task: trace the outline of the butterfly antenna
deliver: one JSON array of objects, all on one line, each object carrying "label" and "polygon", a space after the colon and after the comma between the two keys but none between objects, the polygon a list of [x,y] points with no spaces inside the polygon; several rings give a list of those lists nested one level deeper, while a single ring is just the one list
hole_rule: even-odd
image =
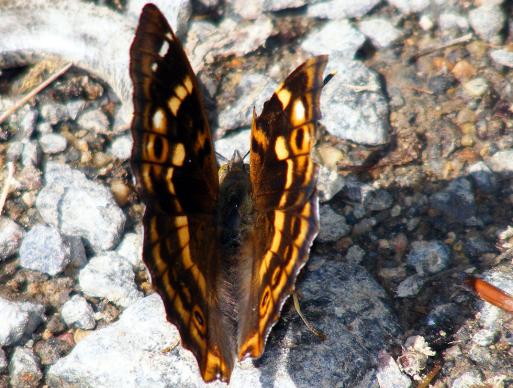
[{"label": "butterfly antenna", "polygon": [[329,73],[324,79],[323,82],[323,86],[325,86],[336,74],[335,70],[334,72]]},{"label": "butterfly antenna", "polygon": [[315,335],[322,341],[326,340],[326,335],[320,330],[314,327],[306,318],[303,314],[300,307],[299,300],[297,294],[297,292],[293,292],[292,295],[294,306],[298,314],[303,321],[305,325],[308,329],[310,331]]},{"label": "butterfly antenna", "polygon": [[250,151],[248,150],[244,155],[242,158],[242,160],[243,162],[246,158],[247,157],[250,155]]},{"label": "butterfly antenna", "polygon": [[222,162],[224,163],[228,163],[230,160],[224,156],[220,153],[216,151],[215,154],[216,154],[216,158]]}]

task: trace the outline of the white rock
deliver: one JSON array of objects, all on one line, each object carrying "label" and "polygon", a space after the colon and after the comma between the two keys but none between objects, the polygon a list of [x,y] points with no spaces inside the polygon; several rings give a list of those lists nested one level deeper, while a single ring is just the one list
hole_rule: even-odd
[{"label": "white rock", "polygon": [[389,112],[388,103],[380,86],[377,74],[368,68],[361,62],[335,56],[330,58],[327,68],[327,72],[336,72],[334,76],[323,89],[321,96],[322,122],[331,134],[340,138],[352,141],[359,144],[378,145],[387,143],[389,135]]},{"label": "white rock", "polygon": [[372,18],[364,20],[359,23],[359,30],[371,40],[374,45],[378,48],[385,48],[389,46],[401,37],[401,31],[394,27],[392,23],[388,20],[383,18]]},{"label": "white rock", "polygon": [[129,159],[131,155],[132,145],[133,144],[131,135],[126,135],[124,136],[120,136],[114,139],[112,143],[110,148],[110,152],[113,156],[122,161]]},{"label": "white rock", "polygon": [[308,5],[307,16],[311,18],[333,19],[356,18],[360,18],[369,12],[382,1],[380,0],[368,0],[350,1],[331,0],[327,1],[317,2]]},{"label": "white rock", "polygon": [[85,298],[79,295],[75,295],[62,306],[61,315],[62,318],[68,327],[75,327],[86,330],[89,330],[94,328],[96,324],[94,317],[94,312],[92,308]]},{"label": "white rock", "polygon": [[38,387],[39,383],[43,376],[42,372],[41,372],[38,359],[31,349],[20,347],[16,347],[10,360],[9,369],[10,385],[14,388],[23,388]]},{"label": "white rock", "polygon": [[401,11],[401,13],[406,14],[422,12],[424,10],[430,5],[430,0],[387,0],[389,4],[393,5]]},{"label": "white rock", "polygon": [[2,313],[2,319],[0,319],[0,346],[6,346],[13,345],[25,335],[30,335],[43,320],[44,306],[27,302],[12,302],[0,297],[0,310]]},{"label": "white rock", "polygon": [[115,251],[124,258],[135,268],[144,268],[144,265],[142,259],[143,233],[141,228],[141,233],[127,233]]},{"label": "white rock", "polygon": [[498,36],[501,30],[503,29],[506,18],[504,12],[499,5],[483,5],[470,11],[469,16],[470,25],[477,35],[484,40],[493,42],[498,41]]},{"label": "white rock", "polygon": [[53,276],[64,270],[71,259],[71,249],[69,243],[61,235],[56,227],[40,224],[32,227],[24,237],[19,251],[20,261],[20,265],[25,268],[42,272]]},{"label": "white rock", "polygon": [[358,49],[362,46],[365,41],[364,35],[356,29],[352,27],[348,20],[334,20],[327,23],[322,27],[309,33],[300,46],[306,51],[314,55],[327,54],[333,55],[336,54],[345,58],[352,59]]},{"label": "white rock", "polygon": [[379,384],[379,386],[383,388],[387,387],[400,388],[408,388],[412,387],[412,381],[403,373],[401,371],[399,367],[395,361],[390,355],[385,352],[381,352],[378,356],[378,364],[377,377]]},{"label": "white rock", "polygon": [[134,279],[134,273],[131,264],[117,253],[112,251],[109,251],[90,259],[89,263],[80,271],[79,278],[80,287],[85,294],[92,297],[103,297],[121,306],[125,307],[133,303],[138,299],[142,297],[142,293],[137,290]]},{"label": "white rock", "polygon": [[7,258],[8,258],[15,254],[19,247],[21,242],[24,235],[24,229],[15,222],[8,218],[4,217],[0,217],[0,262]]},{"label": "white rock", "polygon": [[508,50],[502,49],[498,49],[494,50],[491,50],[489,54],[490,56],[497,64],[508,67],[513,67],[513,52]]},{"label": "white rock", "polygon": [[39,140],[42,150],[46,154],[56,154],[62,152],[66,149],[67,145],[67,141],[65,137],[59,134],[52,133],[48,133],[41,136]]},{"label": "white rock", "polygon": [[36,201],[36,206],[44,220],[48,223],[59,227],[60,231],[66,235],[82,237],[91,247],[96,252],[112,249],[117,244],[123,230],[125,221],[125,215],[114,200],[111,190],[103,185],[87,179],[83,173],[61,164],[54,162],[47,162],[45,173],[45,185],[40,191]]},{"label": "white rock", "polygon": [[344,178],[335,170],[328,169],[327,167],[321,166],[319,168],[317,187],[319,194],[319,198],[321,202],[326,202],[330,200],[343,188],[344,184]]}]

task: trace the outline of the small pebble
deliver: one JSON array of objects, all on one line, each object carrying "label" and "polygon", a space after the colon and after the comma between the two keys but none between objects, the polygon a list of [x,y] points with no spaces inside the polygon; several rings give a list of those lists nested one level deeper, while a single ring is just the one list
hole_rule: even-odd
[{"label": "small pebble", "polygon": [[106,133],[108,132],[110,125],[109,119],[104,113],[99,110],[91,110],[81,114],[77,122],[78,125],[82,128],[97,134]]},{"label": "small pebble", "polygon": [[0,217],[0,262],[10,257],[16,253],[21,243],[22,239],[24,235],[24,229],[15,222],[8,218],[4,217]]},{"label": "small pebble", "polygon": [[422,276],[425,275],[435,274],[447,268],[451,260],[449,248],[444,244],[438,241],[414,241],[411,245],[411,249],[407,256],[407,263],[416,269],[417,273]]},{"label": "small pebble", "polygon": [[110,153],[116,158],[122,161],[129,159],[131,155],[132,145],[132,140],[131,136],[121,136],[114,139],[111,145],[110,149]]},{"label": "small pebble", "polygon": [[75,295],[62,306],[61,314],[62,318],[68,327],[74,327],[86,330],[89,330],[94,328],[96,324],[94,317],[94,311],[85,298],[79,295]]},{"label": "small pebble", "polygon": [[345,236],[350,232],[351,228],[346,224],[345,217],[333,211],[329,205],[325,205],[320,207],[320,222],[321,226],[317,238],[318,241],[323,242],[335,241]]},{"label": "small pebble", "polygon": [[508,50],[502,49],[497,49],[495,50],[491,50],[489,54],[493,61],[500,65],[508,67],[513,67],[513,52]]},{"label": "small pebble", "polygon": [[401,31],[394,27],[388,20],[381,18],[373,18],[364,20],[359,23],[359,28],[362,33],[368,37],[377,48],[385,48],[389,46],[399,39],[401,35]]},{"label": "small pebble", "polygon": [[463,89],[468,96],[475,98],[481,97],[483,95],[488,91],[489,85],[486,79],[479,77],[463,83]]},{"label": "small pebble", "polygon": [[67,141],[65,137],[59,134],[48,133],[41,136],[39,140],[42,150],[46,154],[56,154],[62,152],[66,149],[67,145]]},{"label": "small pebble", "polygon": [[506,20],[506,16],[499,5],[483,5],[470,11],[469,16],[470,25],[479,37],[486,41],[495,43],[499,43],[498,35],[503,28]]},{"label": "small pebble", "polygon": [[9,365],[10,386],[13,388],[36,388],[40,386],[39,384],[43,376],[38,359],[31,349],[23,347],[16,347],[11,357]]}]

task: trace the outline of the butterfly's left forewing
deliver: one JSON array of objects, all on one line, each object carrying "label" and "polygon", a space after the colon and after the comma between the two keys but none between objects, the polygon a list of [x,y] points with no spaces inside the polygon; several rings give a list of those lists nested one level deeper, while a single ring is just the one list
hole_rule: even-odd
[{"label": "butterfly's left forewing", "polygon": [[279,316],[282,305],[293,290],[298,272],[307,261],[310,248],[319,228],[317,194],[316,190],[317,168],[310,154],[316,137],[316,123],[320,118],[320,95],[323,85],[323,73],[328,56],[319,56],[310,59],[290,74],[265,104],[260,117],[254,117],[251,131],[250,170],[251,188],[255,211],[255,218],[252,235],[252,263],[250,271],[242,276],[244,298],[240,302],[238,349],[239,359],[248,356],[259,358],[263,352],[267,335]]},{"label": "butterfly's left forewing", "polygon": [[217,169],[211,136],[195,76],[180,44],[164,17],[156,7],[150,4],[144,7],[130,52],[130,72],[134,87],[134,102],[132,168],[137,179],[141,197],[145,203],[143,258],[152,276],[152,282],[164,301],[168,320],[176,325],[179,330],[183,346],[191,350],[197,359],[203,379],[208,382],[217,379],[228,381],[233,367],[234,346],[227,313],[220,304],[221,284],[220,274],[221,268],[216,212],[218,204],[219,188]]}]

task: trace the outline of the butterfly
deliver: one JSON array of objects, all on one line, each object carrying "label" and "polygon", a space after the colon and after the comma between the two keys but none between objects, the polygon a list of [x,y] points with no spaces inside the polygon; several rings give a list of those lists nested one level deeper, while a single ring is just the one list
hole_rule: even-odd
[{"label": "butterfly", "polygon": [[130,73],[134,88],[133,144],[131,163],[140,196],[146,207],[143,219],[144,228],[143,259],[150,272],[154,287],[163,300],[168,321],[178,328],[183,346],[194,354],[204,381],[229,381],[236,359],[262,356],[269,332],[278,319],[283,305],[294,289],[297,275],[308,259],[310,247],[319,230],[318,199],[316,188],[317,167],[310,155],[316,134],[316,123],[321,115],[319,102],[327,56],[312,57],[292,72],[264,105],[262,113],[258,116],[253,112],[249,168],[237,153],[227,166],[218,170],[212,137],[196,77],[181,45],[165,18],[155,5],[149,4],[143,8],[130,52]]}]

